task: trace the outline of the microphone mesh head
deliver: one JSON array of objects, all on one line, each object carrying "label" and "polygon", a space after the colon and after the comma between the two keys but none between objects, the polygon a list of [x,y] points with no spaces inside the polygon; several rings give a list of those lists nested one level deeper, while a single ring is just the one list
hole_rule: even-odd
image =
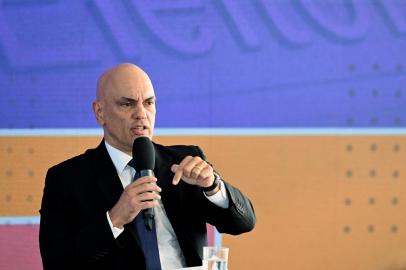
[{"label": "microphone mesh head", "polygon": [[136,171],[139,172],[142,170],[154,170],[155,164],[155,154],[154,147],[151,141],[148,137],[139,137],[134,140],[132,152]]}]

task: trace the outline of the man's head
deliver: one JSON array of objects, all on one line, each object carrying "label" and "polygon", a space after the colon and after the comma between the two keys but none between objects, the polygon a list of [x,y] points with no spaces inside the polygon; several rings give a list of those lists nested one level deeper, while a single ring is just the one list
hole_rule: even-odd
[{"label": "man's head", "polygon": [[103,73],[99,79],[97,85],[96,99],[93,103],[93,108],[97,121],[104,128],[104,137],[108,143],[118,149],[131,155],[133,141],[140,136],[146,136],[152,139],[156,113],[154,89],[148,75],[140,68],[132,64],[120,64]]}]

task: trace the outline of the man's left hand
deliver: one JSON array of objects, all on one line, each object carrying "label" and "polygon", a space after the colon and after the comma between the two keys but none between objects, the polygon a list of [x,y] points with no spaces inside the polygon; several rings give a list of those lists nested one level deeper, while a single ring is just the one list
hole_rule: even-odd
[{"label": "man's left hand", "polygon": [[171,171],[175,174],[172,181],[173,185],[177,185],[181,179],[185,182],[191,185],[196,185],[202,187],[208,187],[212,185],[215,178],[214,173],[212,166],[198,156],[194,157],[190,156],[186,156],[181,162],[180,164],[172,164]]}]

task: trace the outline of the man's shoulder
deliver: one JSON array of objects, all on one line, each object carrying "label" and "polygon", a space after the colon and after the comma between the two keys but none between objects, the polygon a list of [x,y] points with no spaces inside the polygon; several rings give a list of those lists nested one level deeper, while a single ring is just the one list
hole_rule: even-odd
[{"label": "man's shoulder", "polygon": [[83,153],[76,156],[71,157],[57,164],[53,165],[50,169],[51,170],[69,170],[73,168],[76,168],[87,167],[92,157],[96,156],[97,154],[96,155],[97,148],[91,148],[93,149],[88,149]]},{"label": "man's shoulder", "polygon": [[154,143],[156,150],[169,153],[170,154],[176,154],[183,153],[193,155],[197,155],[201,153],[201,151],[199,147],[195,145],[163,145],[155,143]]},{"label": "man's shoulder", "polygon": [[154,143],[155,149],[161,155],[168,155],[175,158],[176,159],[182,159],[186,156],[190,155],[191,156],[203,156],[203,154],[201,150],[198,146],[194,145],[169,145],[165,146],[160,144]]},{"label": "man's shoulder", "polygon": [[162,145],[156,144],[158,147],[166,151],[170,152],[174,151],[175,152],[183,152],[194,153],[198,153],[199,151],[199,147],[195,145]]}]

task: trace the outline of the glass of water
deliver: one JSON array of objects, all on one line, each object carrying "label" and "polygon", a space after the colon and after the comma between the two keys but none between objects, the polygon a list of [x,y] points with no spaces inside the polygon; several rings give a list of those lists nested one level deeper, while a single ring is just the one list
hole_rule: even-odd
[{"label": "glass of water", "polygon": [[203,270],[228,270],[228,258],[229,248],[225,247],[218,247],[213,246],[209,247],[203,247]]}]

